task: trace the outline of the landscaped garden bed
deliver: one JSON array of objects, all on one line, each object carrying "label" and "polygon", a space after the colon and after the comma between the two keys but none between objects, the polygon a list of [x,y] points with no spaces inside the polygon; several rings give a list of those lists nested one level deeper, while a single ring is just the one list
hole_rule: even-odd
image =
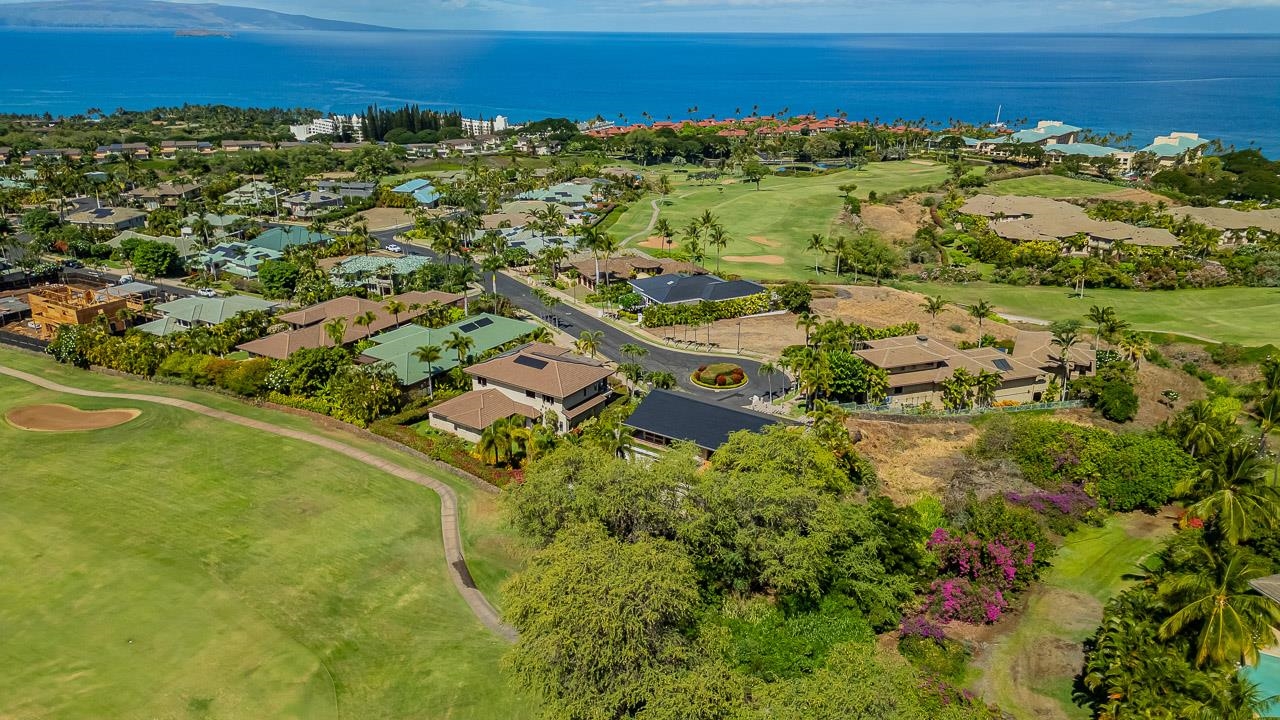
[{"label": "landscaped garden bed", "polygon": [[746,384],[747,380],[746,374],[742,367],[734,363],[722,362],[702,366],[691,375],[691,381],[700,386],[715,389],[732,389],[740,387]]}]

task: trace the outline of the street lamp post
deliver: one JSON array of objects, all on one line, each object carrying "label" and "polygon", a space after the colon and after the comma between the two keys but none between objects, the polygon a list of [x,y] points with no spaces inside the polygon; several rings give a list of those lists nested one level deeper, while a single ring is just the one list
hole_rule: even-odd
[{"label": "street lamp post", "polygon": [[741,318],[739,316],[737,324],[737,354],[741,355],[741,330],[742,326],[741,322]]}]

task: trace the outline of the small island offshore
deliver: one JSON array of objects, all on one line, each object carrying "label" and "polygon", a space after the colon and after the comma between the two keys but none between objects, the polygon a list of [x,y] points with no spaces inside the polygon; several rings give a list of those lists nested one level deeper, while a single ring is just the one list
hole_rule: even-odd
[{"label": "small island offshore", "polygon": [[205,29],[180,29],[175,31],[174,37],[187,37],[198,38],[209,37],[230,38],[234,36],[230,31]]}]

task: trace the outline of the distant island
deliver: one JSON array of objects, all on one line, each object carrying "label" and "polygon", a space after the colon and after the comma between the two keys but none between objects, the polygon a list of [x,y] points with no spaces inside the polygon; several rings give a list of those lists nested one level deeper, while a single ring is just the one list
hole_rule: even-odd
[{"label": "distant island", "polygon": [[1252,34],[1257,35],[1280,34],[1280,7],[1240,7],[1182,16],[1166,16],[1145,18],[1123,22],[1069,27],[1063,29],[1071,32],[1142,34]]},{"label": "distant island", "polygon": [[324,19],[239,6],[208,3],[196,4],[166,2],[159,0],[48,0],[40,2],[24,2],[0,5],[0,27],[57,28],[165,29],[178,31],[184,37],[223,35],[235,31],[353,31],[396,32],[396,28]]},{"label": "distant island", "polygon": [[212,37],[229,38],[233,37],[233,33],[227,31],[203,29],[180,29],[174,32],[175,37]]}]

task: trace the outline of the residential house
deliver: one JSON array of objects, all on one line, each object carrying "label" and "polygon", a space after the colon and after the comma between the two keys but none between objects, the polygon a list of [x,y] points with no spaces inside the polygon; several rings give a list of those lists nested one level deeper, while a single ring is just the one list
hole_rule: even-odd
[{"label": "residential house", "polygon": [[272,202],[284,194],[284,191],[279,190],[271,184],[263,181],[252,181],[226,193],[219,200],[222,204],[232,207],[255,207]]},{"label": "residential house", "polygon": [[[469,353],[469,357],[476,357],[525,337],[537,328],[535,324],[482,312],[441,328],[428,328],[418,325],[406,325],[395,330],[382,333],[371,338],[374,345],[363,351],[363,362],[388,362],[394,367],[402,385],[411,386],[424,382],[429,377],[451,370],[460,365],[456,353],[444,345],[456,333],[470,337],[474,344]],[[433,345],[441,348],[442,358],[429,366],[416,358],[415,353],[419,348]],[[462,296],[438,292],[442,299],[434,301],[456,306]],[[432,303],[419,300],[418,305],[428,306]]]},{"label": "residential house", "polygon": [[223,152],[259,152],[271,148],[270,144],[266,142],[253,140],[222,140],[220,146]]},{"label": "residential house", "polygon": [[[425,312],[424,308],[432,303],[461,297],[443,293],[410,292],[391,297],[407,306],[404,312],[397,314],[388,313],[385,308],[386,302],[370,300],[351,296],[345,296],[280,315],[278,319],[289,325],[289,329],[240,345],[240,349],[257,356],[284,359],[301,349],[334,346],[325,325],[340,319],[344,329],[342,344],[346,345],[364,339],[372,339],[375,334],[404,325]],[[356,323],[357,318],[365,317],[367,313],[372,313],[373,321],[368,324]]]},{"label": "residential house", "polygon": [[[1053,332],[1020,330],[1016,334],[1012,357],[1022,363],[1036,367],[1049,374],[1063,374],[1064,368],[1060,347],[1053,344]],[[1092,373],[1094,369],[1095,355],[1092,349],[1084,345],[1072,346],[1067,356],[1071,378]]]},{"label": "residential house", "polygon": [[517,200],[532,200],[560,204],[574,210],[580,210],[585,209],[597,202],[599,196],[594,187],[595,183],[591,181],[580,182],[576,181],[560,183],[544,189],[527,191],[517,196]]},{"label": "residential house", "polygon": [[474,154],[476,150],[476,146],[474,140],[470,138],[453,139],[444,140],[437,144],[443,152],[442,156],[465,155]]},{"label": "residential house", "polygon": [[1090,143],[1063,143],[1046,146],[1046,156],[1051,163],[1057,164],[1070,157],[1079,157],[1091,162],[1106,158],[1112,158],[1115,162],[1115,169],[1122,174],[1131,172],[1134,152]]},{"label": "residential house", "polygon": [[426,256],[418,255],[398,256],[374,253],[367,255],[358,255],[338,260],[329,270],[331,283],[336,287],[345,288],[361,287],[369,293],[382,297],[394,294],[399,281],[422,267],[432,264],[432,260]]},{"label": "residential house", "polygon": [[199,239],[188,236],[179,237],[146,235],[125,229],[106,243],[115,249],[121,247],[124,241],[132,239],[165,243],[173,246],[181,259],[185,261],[200,251]]},{"label": "residential house", "polygon": [[129,324],[121,314],[127,307],[127,300],[122,297],[116,297],[99,290],[74,287],[66,285],[46,285],[32,289],[25,299],[31,313],[31,327],[43,338],[52,338],[60,325],[86,325],[98,322],[100,317],[105,317],[110,330],[123,332]]},{"label": "residential house", "polygon": [[70,162],[77,162],[81,160],[84,154],[83,151],[77,148],[55,148],[51,149],[35,149],[29,150],[23,155],[22,162],[25,165],[44,160],[64,160]]},{"label": "residential house", "polygon": [[207,250],[202,251],[192,256],[188,263],[189,267],[197,267],[212,273],[227,273],[248,279],[255,279],[262,264],[269,260],[280,260],[284,257],[281,252],[240,242],[223,242]]},{"label": "residential house", "polygon": [[78,226],[102,229],[118,232],[128,229],[145,226],[147,213],[132,208],[112,207],[102,207],[73,213],[67,216],[67,222]]},{"label": "residential house", "polygon": [[193,183],[180,184],[172,183],[162,183],[152,187],[137,187],[125,193],[126,197],[148,210],[177,207],[181,200],[198,197],[200,192],[200,186]]},{"label": "residential house", "polygon": [[126,157],[131,157],[137,160],[149,160],[151,156],[149,144],[143,143],[116,143],[114,144],[98,146],[95,151],[94,158],[97,162],[107,162]]},{"label": "residential house", "polygon": [[527,423],[554,417],[557,431],[566,432],[602,411],[611,396],[608,379],[614,372],[602,363],[545,343],[530,343],[465,369],[472,378],[473,390],[431,408],[429,419],[431,426],[476,442],[486,428],[500,418],[519,416]]},{"label": "residential house", "polygon": [[323,245],[333,239],[328,234],[313,232],[306,228],[299,226],[286,225],[269,228],[255,237],[244,242],[254,247],[263,248],[283,253],[290,247],[317,244]]},{"label": "residential house", "polygon": [[1239,244],[1251,242],[1256,238],[1263,236],[1280,237],[1280,209],[1243,211],[1221,206],[1200,207],[1182,206],[1169,209],[1168,213],[1180,219],[1188,219],[1221,231],[1223,244]]},{"label": "residential house", "polygon": [[634,431],[633,438],[636,442],[635,453],[645,455],[653,455],[677,442],[691,442],[697,449],[704,460],[726,442],[732,433],[741,431],[758,432],[771,425],[779,424],[792,425],[791,421],[738,408],[728,404],[704,400],[685,393],[653,389],[633,412],[623,423]]},{"label": "residential house", "polygon": [[[181,231],[183,236],[192,236],[196,235],[192,227],[202,217],[212,228],[210,235],[210,239],[220,239],[240,234],[232,231],[232,226],[241,221],[246,220],[246,216],[233,214],[204,213],[189,215],[183,219],[183,227]],[[204,240],[201,236],[197,240]]]},{"label": "residential house", "polygon": [[308,218],[323,214],[333,209],[344,206],[344,199],[342,195],[316,190],[309,190],[293,195],[287,196],[281,199],[281,203],[292,216],[302,218]]},{"label": "residential house", "polygon": [[0,167],[7,165],[12,152],[12,148],[8,146],[0,146]]},{"label": "residential house", "polygon": [[203,155],[209,155],[214,153],[216,149],[210,142],[193,140],[165,140],[160,143],[160,153],[163,158],[173,160],[181,153],[187,153]]},{"label": "residential house", "polygon": [[[707,271],[696,264],[668,259],[655,259],[643,256],[623,256],[599,260],[599,279],[606,284],[629,281],[633,279],[663,275],[706,275]],[[579,274],[581,282],[591,287],[595,287],[597,264],[595,258],[587,258],[574,262],[569,266]]]},{"label": "residential house", "polygon": [[642,296],[645,305],[668,305],[727,300],[746,297],[768,292],[764,286],[748,280],[727,281],[710,274],[699,275],[680,273],[632,279],[628,281],[634,290]]},{"label": "residential house", "polygon": [[377,183],[369,182],[327,180],[317,183],[317,189],[323,192],[338,195],[346,199],[366,199],[373,196],[377,188]]},{"label": "residential house", "polygon": [[393,188],[391,192],[399,194],[407,194],[412,196],[419,205],[430,208],[436,207],[442,197],[429,180],[419,178],[409,180]]},{"label": "residential house", "polygon": [[259,311],[273,314],[278,304],[246,295],[231,295],[224,297],[209,298],[197,296],[186,297],[157,305],[154,309],[161,314],[161,318],[138,326],[137,329],[156,335],[163,336],[185,331],[198,326],[217,325],[241,313]]},{"label": "residential house", "polygon": [[986,347],[963,351],[924,335],[895,337],[863,342],[855,354],[871,365],[886,371],[890,387],[886,403],[899,406],[916,406],[928,403],[941,409],[943,383],[961,368],[975,376],[984,371],[1000,375],[1000,384],[994,395],[997,402],[1004,401],[1023,403],[1042,401],[1049,374],[1036,365],[1006,354],[996,348]]},{"label": "residential house", "polygon": [[349,153],[367,146],[367,144],[363,142],[331,142],[329,145],[330,149],[337,152]]}]

